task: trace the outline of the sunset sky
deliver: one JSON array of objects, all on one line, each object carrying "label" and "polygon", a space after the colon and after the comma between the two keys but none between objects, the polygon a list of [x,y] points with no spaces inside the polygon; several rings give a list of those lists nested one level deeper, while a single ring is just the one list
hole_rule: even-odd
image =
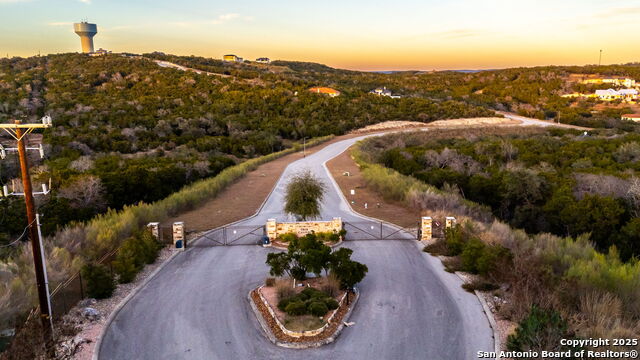
[{"label": "sunset sky", "polygon": [[274,1],[241,0],[227,1],[195,0],[173,1],[163,0],[0,0],[0,56],[17,56],[80,51],[80,40],[73,32],[72,23],[85,19],[98,25],[98,34],[94,39],[95,46],[118,52],[140,53],[158,51],[180,55],[196,55],[218,58],[229,52],[250,59],[263,57],[324,63],[334,67],[364,70],[382,70],[481,69],[523,66],[597,63],[599,50],[603,48],[603,64],[640,61],[640,0],[511,0],[455,0],[451,1],[417,0],[380,1],[376,0]]}]

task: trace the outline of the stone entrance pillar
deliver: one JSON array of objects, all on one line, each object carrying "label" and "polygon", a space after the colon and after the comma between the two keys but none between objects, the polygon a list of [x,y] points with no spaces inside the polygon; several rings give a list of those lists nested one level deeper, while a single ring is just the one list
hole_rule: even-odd
[{"label": "stone entrance pillar", "polygon": [[276,219],[268,219],[266,225],[266,233],[268,238],[272,241],[276,239],[277,237],[277,224]]},{"label": "stone entrance pillar", "polygon": [[448,229],[454,227],[455,227],[456,223],[456,218],[454,217],[446,217],[445,224],[445,228]]},{"label": "stone entrance pillar", "polygon": [[152,235],[157,239],[155,240],[159,240],[159,222],[150,222],[147,226],[147,228],[151,231]]},{"label": "stone entrance pillar", "polygon": [[174,247],[179,248],[183,250],[186,248],[185,231],[184,226],[184,222],[174,222],[172,228],[173,226],[173,239]]},{"label": "stone entrance pillar", "polygon": [[421,241],[428,241],[432,240],[432,218],[430,217],[422,217],[421,222]]}]

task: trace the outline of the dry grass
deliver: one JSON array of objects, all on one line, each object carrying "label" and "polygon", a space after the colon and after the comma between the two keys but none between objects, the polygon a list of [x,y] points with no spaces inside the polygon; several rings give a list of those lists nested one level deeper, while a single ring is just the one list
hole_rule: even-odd
[{"label": "dry grass", "polygon": [[297,293],[293,287],[293,283],[291,279],[280,278],[276,280],[275,284],[276,290],[278,297],[278,301],[283,300],[281,299],[292,297]]},{"label": "dry grass", "polygon": [[460,257],[445,257],[447,258],[442,258],[442,262],[445,267],[445,271],[452,273],[459,271],[461,271],[463,267],[462,264]]},{"label": "dry grass", "polygon": [[329,274],[326,279],[326,283],[321,286],[320,290],[335,298],[337,297],[340,291],[340,283],[337,277],[333,274]]},{"label": "dry grass", "polygon": [[320,318],[310,315],[305,315],[303,316],[287,316],[284,323],[285,327],[289,330],[298,332],[318,329],[324,326],[325,322]]},{"label": "dry grass", "polygon": [[449,252],[446,243],[444,239],[437,239],[436,241],[424,247],[423,251],[431,254],[435,256],[447,256],[448,252]]}]

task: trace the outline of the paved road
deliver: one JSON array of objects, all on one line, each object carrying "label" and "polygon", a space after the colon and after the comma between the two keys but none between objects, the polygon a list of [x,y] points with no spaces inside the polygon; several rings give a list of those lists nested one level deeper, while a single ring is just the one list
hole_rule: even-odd
[{"label": "paved road", "polygon": [[[385,240],[350,241],[343,244],[354,250],[354,258],[368,265],[370,273],[359,286],[363,296],[350,318],[357,325],[345,329],[335,343],[317,349],[299,350],[283,349],[272,344],[266,339],[246,299],[247,293],[262,283],[269,270],[264,263],[268,250],[257,246],[211,246],[208,239],[200,239],[199,243],[167,264],[121,311],[107,330],[100,349],[100,359],[380,359],[473,359],[477,350],[492,351],[494,343],[488,321],[477,298],[461,289],[461,282],[455,275],[445,272],[439,260],[421,252],[417,241]],[[329,190],[322,206],[323,219],[340,216],[347,221],[367,221],[350,210],[323,164],[365,136],[334,143],[310,156],[289,165],[257,216],[243,221],[238,225],[262,224],[269,218],[287,219],[282,211],[283,190],[290,176],[302,169],[309,169],[326,182]]]},{"label": "paved road", "polygon": [[522,116],[512,113],[507,112],[497,111],[497,113],[501,114],[507,118],[520,121],[522,122],[521,126],[534,126],[547,127],[552,126],[556,127],[569,128],[583,130],[589,130],[589,128],[582,127],[578,126],[559,123],[555,123],[555,122],[526,117]]}]

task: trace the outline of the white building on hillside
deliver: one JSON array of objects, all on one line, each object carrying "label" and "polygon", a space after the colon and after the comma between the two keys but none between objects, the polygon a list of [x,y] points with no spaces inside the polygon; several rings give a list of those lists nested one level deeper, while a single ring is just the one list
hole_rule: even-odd
[{"label": "white building on hillside", "polygon": [[380,96],[384,96],[396,99],[401,98],[401,96],[399,95],[393,95],[392,92],[385,87],[381,87],[383,88],[377,88],[369,92],[370,94],[374,94]]},{"label": "white building on hillside", "polygon": [[638,97],[638,90],[634,89],[624,89],[620,90],[610,89],[605,90],[596,90],[595,94],[599,99],[604,101],[623,100],[636,100]]}]

